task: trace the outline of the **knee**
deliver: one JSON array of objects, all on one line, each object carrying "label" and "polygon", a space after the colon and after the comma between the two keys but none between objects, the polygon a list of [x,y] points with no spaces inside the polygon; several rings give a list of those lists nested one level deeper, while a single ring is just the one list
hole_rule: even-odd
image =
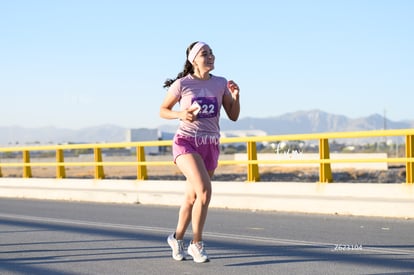
[{"label": "knee", "polygon": [[190,194],[186,194],[185,199],[185,203],[190,206],[193,206],[195,202],[196,199],[196,195],[192,193]]},{"label": "knee", "polygon": [[202,191],[198,196],[203,206],[204,205],[208,205],[210,202],[212,194],[212,192],[211,188],[206,188],[202,190]]}]

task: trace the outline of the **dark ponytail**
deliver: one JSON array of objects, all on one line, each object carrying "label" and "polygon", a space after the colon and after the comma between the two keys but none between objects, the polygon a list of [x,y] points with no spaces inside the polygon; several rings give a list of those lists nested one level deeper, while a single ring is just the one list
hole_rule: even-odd
[{"label": "dark ponytail", "polygon": [[[186,59],[183,70],[182,72],[178,73],[177,77],[174,79],[167,79],[164,83],[163,87],[166,88],[170,87],[174,81],[175,82],[178,79],[183,77],[189,74],[193,74],[194,73],[194,69],[192,64]],[[193,47],[198,41],[197,41],[195,42],[194,42],[187,48],[186,53],[186,57],[188,57],[190,51]]]}]

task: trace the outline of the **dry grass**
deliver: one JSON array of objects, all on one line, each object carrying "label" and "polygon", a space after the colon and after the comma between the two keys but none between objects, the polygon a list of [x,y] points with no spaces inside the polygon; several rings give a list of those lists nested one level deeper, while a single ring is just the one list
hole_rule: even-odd
[{"label": "dry grass", "polygon": [[[104,172],[106,177],[111,178],[133,178],[137,176],[137,168],[132,166],[104,166]],[[94,167],[80,167],[70,166],[65,168],[65,173],[68,178],[90,178],[94,176]],[[148,175],[157,176],[177,175],[181,175],[180,170],[175,166],[148,166],[147,171]],[[31,167],[33,178],[52,178],[56,177],[56,167]],[[1,169],[3,177],[23,177],[23,168],[19,167],[6,167]],[[246,173],[246,168],[244,167],[233,165],[235,166],[226,166],[220,167],[216,170],[216,174],[237,173]]]},{"label": "dry grass", "polygon": [[[403,166],[383,171],[350,169],[332,170],[334,182],[357,182],[398,183],[405,182],[405,167]],[[293,182],[315,182],[319,180],[319,172],[318,168],[294,167],[278,166],[263,166],[259,168],[261,181],[272,181],[276,182],[280,181]],[[245,181],[247,178],[247,169],[246,165],[222,165],[217,168],[214,180],[227,181]],[[166,166],[147,166],[148,179],[154,179],[167,180],[184,179],[178,168],[174,165]],[[105,178],[112,179],[137,179],[137,167],[133,166],[104,166],[104,170]],[[94,178],[94,166],[86,167],[66,166],[65,170],[67,178]],[[32,167],[32,177],[37,178],[56,178],[56,167]],[[3,167],[1,170],[3,177],[19,178],[23,176],[23,167]],[[31,160],[34,162],[53,162],[53,160]],[[171,156],[165,156],[162,160],[171,160]],[[121,158],[121,161],[131,161],[131,159]],[[160,159],[148,157],[148,161]],[[64,160],[67,161],[80,161],[79,159],[73,160]],[[108,160],[114,160],[109,158]]]}]

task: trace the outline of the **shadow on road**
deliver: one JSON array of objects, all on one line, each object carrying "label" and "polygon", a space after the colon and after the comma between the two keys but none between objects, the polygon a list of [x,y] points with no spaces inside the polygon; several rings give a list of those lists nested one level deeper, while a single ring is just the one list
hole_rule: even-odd
[{"label": "shadow on road", "polygon": [[[0,245],[0,270],[18,274],[73,274],[68,267],[61,271],[61,264],[75,265],[82,263],[95,264],[101,262],[122,266],[124,261],[144,261],[153,260],[171,261],[170,250],[165,241],[166,233],[145,231],[135,232],[131,229],[105,228],[97,226],[64,224],[36,221],[15,220],[2,218],[0,222],[0,234],[13,232],[12,242],[2,238]],[[224,268],[231,267],[266,266],[290,263],[312,262],[351,265],[355,267],[370,267],[403,270],[414,270],[414,263],[410,255],[397,255],[393,253],[382,253],[366,251],[333,251],[333,247],[310,245],[265,245],[247,240],[243,242],[228,241],[211,238],[208,242],[208,248],[212,262]],[[401,246],[369,246],[370,248],[391,249],[412,249],[414,245],[408,245]],[[46,240],[39,236],[49,236]]]}]

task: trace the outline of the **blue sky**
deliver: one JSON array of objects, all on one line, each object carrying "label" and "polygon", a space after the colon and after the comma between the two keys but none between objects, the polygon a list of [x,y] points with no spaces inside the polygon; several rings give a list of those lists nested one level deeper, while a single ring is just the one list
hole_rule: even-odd
[{"label": "blue sky", "polygon": [[185,59],[185,50],[191,42],[201,40],[210,44],[216,56],[216,69],[211,73],[235,80],[241,88],[242,117],[269,117],[302,110],[318,109],[331,113],[356,118],[378,113],[392,120],[414,120],[413,96],[414,88],[414,21],[413,17],[414,1],[391,0],[271,1],[193,1],[59,0],[44,1],[0,0],[0,126],[42,127],[47,126],[76,129],[105,124],[114,124],[125,127],[154,127],[167,123],[178,123],[159,118],[158,111],[166,91],[162,86],[165,79],[174,77],[182,69]]}]

